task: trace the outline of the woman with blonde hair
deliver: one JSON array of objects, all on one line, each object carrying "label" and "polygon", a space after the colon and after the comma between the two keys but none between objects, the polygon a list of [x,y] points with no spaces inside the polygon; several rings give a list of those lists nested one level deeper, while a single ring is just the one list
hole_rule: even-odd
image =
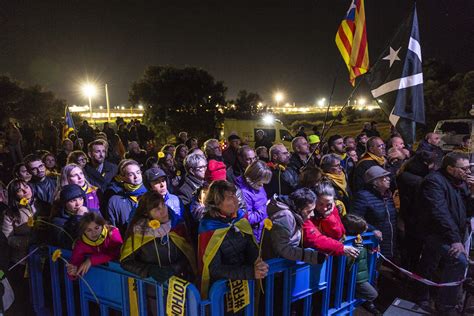
[{"label": "woman with blonde hair", "polygon": [[85,204],[90,211],[95,212],[100,212],[100,198],[101,194],[98,188],[89,184],[83,172],[83,169],[77,164],[72,163],[66,165],[62,170],[59,180],[59,185],[57,186],[57,190],[56,197],[59,197],[60,192],[63,187],[69,184],[75,184],[81,187],[84,192],[86,197]]},{"label": "woman with blonde hair", "polygon": [[263,185],[270,182],[272,175],[271,171],[264,161],[257,160],[250,164],[246,169],[243,176],[237,177],[235,181],[236,186],[240,189],[247,206],[247,218],[252,228],[255,237],[258,243],[260,240],[264,220],[267,216],[266,208],[267,202],[267,196],[265,191]]}]

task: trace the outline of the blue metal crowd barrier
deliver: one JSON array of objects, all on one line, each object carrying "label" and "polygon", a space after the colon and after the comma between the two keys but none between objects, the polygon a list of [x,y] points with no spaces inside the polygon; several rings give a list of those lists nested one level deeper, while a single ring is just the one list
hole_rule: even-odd
[{"label": "blue metal crowd barrier", "polygon": [[[110,310],[118,310],[124,315],[130,315],[129,287],[131,283],[136,288],[139,315],[147,315],[147,309],[150,305],[150,295],[156,297],[156,315],[166,315],[167,284],[161,285],[150,279],[143,279],[122,269],[118,263],[112,261],[107,265],[93,266],[84,277],[95,293],[93,294],[82,280],[73,281],[68,278],[65,265],[59,260],[53,263],[51,254],[58,248],[49,247],[47,261],[44,254],[36,253],[29,258],[33,307],[38,315],[48,315],[52,312],[55,316],[64,314],[62,309],[66,308],[66,315],[89,315],[90,303],[96,302],[94,294],[98,297],[99,304],[98,308],[101,315],[109,315]],[[263,282],[264,294],[260,294],[260,281],[249,281],[251,302],[245,309],[245,316],[257,315],[259,311],[266,316],[273,315],[276,306],[283,316],[291,315],[292,304],[297,303],[301,315],[311,315],[316,312],[322,315],[351,315],[355,309],[362,301],[355,298],[356,273],[358,268],[356,263],[348,272],[346,268],[346,256],[334,257],[328,256],[322,264],[312,265],[281,259],[274,259],[267,261],[269,265],[269,273]],[[229,291],[228,280],[219,280],[211,286],[208,300],[202,300],[198,289],[192,283],[186,288],[186,315],[204,315],[220,316],[225,314],[225,296]],[[376,271],[376,254],[368,253],[369,282],[374,282]],[[377,241],[372,234],[364,234],[364,244],[369,248],[376,248]],[[49,271],[52,293],[45,293],[44,271]],[[275,302],[275,286],[277,282],[282,299]],[[72,252],[66,250],[62,250],[62,257],[68,261]],[[45,299],[50,294],[52,298],[52,305],[45,305]],[[354,237],[348,237],[345,244],[352,244]],[[321,294],[317,301],[313,298],[316,293]]]}]

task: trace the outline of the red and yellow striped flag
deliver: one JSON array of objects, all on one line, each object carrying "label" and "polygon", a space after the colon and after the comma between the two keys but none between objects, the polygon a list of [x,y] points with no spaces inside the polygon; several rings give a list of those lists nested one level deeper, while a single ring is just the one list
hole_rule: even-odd
[{"label": "red and yellow striped flag", "polygon": [[339,26],[335,39],[336,44],[347,66],[349,72],[350,82],[354,86],[355,82],[355,78],[367,72],[369,68],[368,46],[367,39],[365,14],[364,5],[364,0],[352,0],[351,5],[344,19]]}]

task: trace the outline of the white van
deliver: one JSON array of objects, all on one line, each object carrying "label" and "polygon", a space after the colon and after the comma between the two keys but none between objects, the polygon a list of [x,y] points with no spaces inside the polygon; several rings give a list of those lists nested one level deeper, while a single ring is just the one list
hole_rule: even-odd
[{"label": "white van", "polygon": [[464,119],[454,119],[444,120],[438,121],[436,126],[434,132],[441,135],[441,140],[440,145],[443,151],[451,151],[457,146],[461,145],[463,136],[469,135],[474,136],[474,118],[466,118]]},{"label": "white van", "polygon": [[221,132],[221,138],[226,139],[229,135],[236,134],[246,143],[250,146],[254,148],[256,136],[256,131],[263,130],[272,143],[283,143],[286,147],[291,148],[291,144],[292,136],[289,131],[280,120],[276,119],[271,121],[257,120],[247,120],[225,119],[223,125],[223,129]]}]

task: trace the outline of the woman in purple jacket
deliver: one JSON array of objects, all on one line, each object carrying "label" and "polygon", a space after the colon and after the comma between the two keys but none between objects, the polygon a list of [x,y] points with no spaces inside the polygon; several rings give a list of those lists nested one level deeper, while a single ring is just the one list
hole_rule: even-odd
[{"label": "woman in purple jacket", "polygon": [[243,176],[236,178],[235,182],[236,186],[240,189],[247,205],[247,217],[257,241],[258,243],[260,241],[263,225],[263,221],[267,216],[266,206],[267,204],[267,195],[262,185],[269,183],[272,177],[272,173],[268,166],[263,161],[259,160],[254,162],[247,167]]},{"label": "woman in purple jacket", "polygon": [[100,198],[102,195],[98,188],[90,185],[85,176],[82,169],[79,165],[73,164],[72,163],[66,165],[62,170],[57,189],[57,198],[61,190],[65,185],[71,184],[75,184],[80,186],[84,192],[86,197],[84,203],[90,211],[96,212],[100,212]]}]

